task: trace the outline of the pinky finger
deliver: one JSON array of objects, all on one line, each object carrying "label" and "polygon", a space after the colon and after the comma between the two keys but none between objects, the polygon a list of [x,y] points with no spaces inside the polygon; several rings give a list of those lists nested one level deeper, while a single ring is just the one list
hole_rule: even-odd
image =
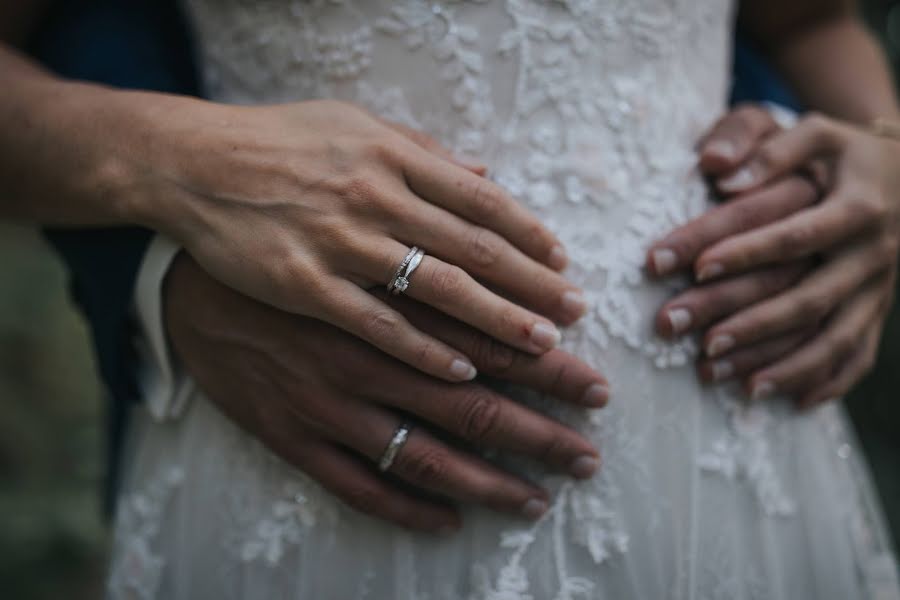
[{"label": "pinky finger", "polygon": [[344,299],[340,305],[326,307],[324,320],[368,342],[386,353],[411,366],[426,373],[451,382],[470,381],[477,375],[477,371],[468,358],[448,345],[414,327],[403,315],[375,297],[348,281],[338,281],[334,285],[342,289],[333,290],[329,297]]},{"label": "pinky finger", "polygon": [[875,363],[880,340],[881,322],[871,326],[866,333],[859,348],[844,362],[840,364],[834,375],[821,385],[806,394],[797,401],[798,409],[807,410],[833,399],[840,398],[850,391],[873,367]]},{"label": "pinky finger", "polygon": [[387,480],[376,475],[368,465],[346,451],[327,442],[315,442],[306,454],[315,459],[303,461],[303,471],[350,507],[364,514],[393,523],[410,530],[447,534],[459,529],[461,522],[457,511],[448,505],[415,497]]}]

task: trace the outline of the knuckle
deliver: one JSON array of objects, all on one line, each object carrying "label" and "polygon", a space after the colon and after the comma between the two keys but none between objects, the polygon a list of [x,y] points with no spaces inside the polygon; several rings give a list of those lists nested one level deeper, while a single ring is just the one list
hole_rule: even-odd
[{"label": "knuckle", "polygon": [[448,471],[449,458],[445,452],[437,449],[428,449],[415,453],[400,453],[406,459],[400,462],[403,471],[409,479],[425,487],[435,487],[445,482]]},{"label": "knuckle", "polygon": [[803,253],[817,237],[817,228],[809,224],[798,224],[782,233],[778,240],[778,248],[780,253],[784,256],[793,256]]},{"label": "knuckle", "polygon": [[563,456],[568,453],[568,445],[564,435],[560,432],[555,432],[538,443],[537,453],[535,458],[540,461],[546,463],[553,463],[557,457]]},{"label": "knuckle", "polygon": [[394,339],[398,333],[403,324],[402,319],[399,315],[391,311],[383,310],[372,312],[365,320],[364,329],[366,336],[370,339],[375,340]]},{"label": "knuckle", "polygon": [[853,351],[855,344],[855,339],[849,335],[844,334],[834,336],[831,340],[830,357],[833,364],[838,365],[844,361],[849,354]]},{"label": "knuckle", "polygon": [[821,320],[830,312],[831,304],[828,298],[821,294],[806,294],[795,300],[794,307],[792,313],[799,322],[815,322]]},{"label": "knuckle", "polygon": [[756,206],[751,203],[743,202],[734,202],[722,209],[726,212],[725,216],[728,224],[728,231],[734,233],[751,229],[762,224],[765,214]]},{"label": "knuckle", "polygon": [[484,228],[475,228],[469,241],[468,248],[468,255],[470,260],[476,265],[483,268],[487,268],[495,265],[500,255],[502,247],[502,240],[498,235]]},{"label": "knuckle", "polygon": [[363,173],[356,173],[339,179],[335,185],[337,194],[340,198],[352,206],[365,205],[373,203],[380,195],[376,185],[368,175]]},{"label": "knuckle", "polygon": [[884,198],[880,194],[874,193],[869,193],[853,204],[858,213],[865,222],[876,225],[880,225],[888,217],[888,206]]},{"label": "knuckle", "polygon": [[502,212],[502,208],[505,203],[505,197],[495,186],[485,179],[479,178],[473,186],[471,192],[471,201],[473,210],[478,217],[482,219],[489,219],[497,216]]},{"label": "knuckle", "polygon": [[466,274],[459,267],[447,265],[440,265],[431,273],[431,283],[436,294],[440,297],[447,298],[459,296],[463,289],[465,284]]},{"label": "knuckle", "polygon": [[464,404],[459,416],[460,420],[459,426],[460,432],[464,439],[477,445],[485,444],[497,430],[501,416],[501,408],[499,400],[480,390],[470,392],[469,398]]},{"label": "knuckle", "polygon": [[380,506],[384,506],[384,501],[383,494],[373,487],[366,485],[361,485],[350,488],[341,495],[345,503],[359,512],[366,514],[374,514]]},{"label": "knuckle", "polygon": [[402,146],[398,141],[397,136],[392,133],[386,133],[377,136],[370,140],[367,148],[369,156],[379,163],[395,166],[403,164],[404,160],[404,154]]},{"label": "knuckle", "polygon": [[786,157],[781,147],[771,142],[762,145],[758,150],[756,156],[757,161],[768,171],[777,170],[779,167],[787,162]]},{"label": "knuckle", "polygon": [[737,105],[732,112],[734,118],[743,129],[747,131],[754,131],[768,125],[774,121],[769,112],[757,104],[748,102],[744,102]]},{"label": "knuckle", "polygon": [[419,345],[415,352],[416,364],[421,365],[428,365],[433,362],[438,353],[438,349],[435,343],[431,341],[425,341]]},{"label": "knuckle", "polygon": [[475,344],[474,358],[479,364],[481,369],[497,375],[502,375],[511,369],[515,362],[515,357],[516,353],[514,349],[491,337],[485,336],[480,336],[481,339]]}]

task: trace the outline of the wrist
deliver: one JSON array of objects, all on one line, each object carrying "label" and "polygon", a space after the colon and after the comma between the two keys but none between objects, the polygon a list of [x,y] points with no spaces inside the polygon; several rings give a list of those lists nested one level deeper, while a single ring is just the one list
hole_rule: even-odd
[{"label": "wrist", "polygon": [[111,112],[109,126],[121,128],[125,132],[120,142],[120,152],[100,164],[97,170],[98,185],[103,189],[111,189],[115,198],[111,201],[120,221],[136,224],[161,233],[180,243],[184,242],[183,232],[190,222],[187,199],[190,195],[187,168],[200,150],[195,145],[198,112],[214,105],[204,101],[187,97],[145,92],[120,92]]}]

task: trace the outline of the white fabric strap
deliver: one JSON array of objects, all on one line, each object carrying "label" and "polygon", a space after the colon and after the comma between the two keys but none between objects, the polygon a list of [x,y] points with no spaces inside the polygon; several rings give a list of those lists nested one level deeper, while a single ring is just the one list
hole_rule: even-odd
[{"label": "white fabric strap", "polygon": [[193,381],[185,373],[174,357],[168,343],[163,316],[163,284],[171,263],[181,248],[163,235],[156,235],[144,256],[137,278],[134,297],[139,331],[136,342],[139,357],[138,382],[146,408],[154,419],[161,421],[178,418],[182,414],[194,387]]}]

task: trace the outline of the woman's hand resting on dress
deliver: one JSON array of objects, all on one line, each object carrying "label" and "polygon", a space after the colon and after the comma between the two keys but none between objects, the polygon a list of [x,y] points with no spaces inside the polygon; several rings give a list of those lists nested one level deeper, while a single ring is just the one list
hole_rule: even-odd
[{"label": "woman's hand resting on dress", "polygon": [[586,310],[580,292],[557,272],[567,264],[561,244],[541,223],[493,183],[434,148],[423,147],[423,136],[386,124],[353,105],[335,101],[312,101],[277,106],[235,107],[196,101],[153,119],[158,126],[147,134],[159,151],[152,163],[139,165],[143,175],[133,189],[148,225],[173,237],[214,277],[243,293],[282,310],[323,320],[359,337],[421,371],[451,381],[471,380],[477,373],[468,356],[413,325],[397,311],[365,290],[387,284],[412,245],[428,253],[411,279],[407,294],[517,349],[540,355],[556,346],[560,335],[553,321],[570,324]]},{"label": "woman's hand resting on dress", "polygon": [[686,267],[694,270],[699,285],[668,302],[658,314],[658,329],[669,336],[703,328],[705,356],[699,363],[700,374],[709,381],[741,377],[754,399],[781,393],[791,395],[803,409],[844,394],[873,367],[885,318],[892,304],[900,238],[900,143],[881,138],[855,127],[818,115],[804,116],[794,128],[781,130],[766,110],[748,105],[725,116],[701,144],[701,166],[729,201],[668,235],[649,250],[648,268],[660,276]]},{"label": "woman's hand resting on dress", "polygon": [[[451,384],[417,372],[331,325],[280,311],[245,297],[207,275],[188,255],[181,253],[172,265],[165,283],[165,320],[167,332],[182,363],[213,404],[256,439],[352,507],[364,513],[416,530],[447,533],[460,527],[460,517],[453,502],[471,503],[530,519],[539,518],[549,506],[548,492],[468,451],[465,446],[494,449],[539,461],[542,465],[577,478],[589,478],[599,466],[599,456],[591,443],[576,431],[477,382]],[[551,396],[574,406],[598,408],[607,403],[607,382],[583,362],[559,349],[538,356],[515,350],[425,305],[378,291],[379,295],[417,328],[470,356],[482,372]],[[387,474],[373,469],[399,423],[408,417],[417,423]]]}]

